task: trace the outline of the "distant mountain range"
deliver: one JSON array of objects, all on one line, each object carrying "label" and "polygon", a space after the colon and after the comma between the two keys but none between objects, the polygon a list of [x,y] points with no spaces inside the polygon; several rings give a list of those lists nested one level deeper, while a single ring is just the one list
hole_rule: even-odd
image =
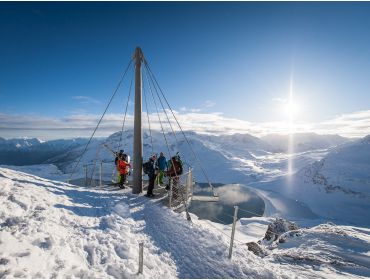
[{"label": "distant mountain range", "polygon": [[[233,182],[237,182],[249,174],[254,182],[260,172],[267,172],[274,167],[274,163],[264,159],[271,154],[287,152],[288,136],[270,135],[260,138],[247,134],[219,135],[219,136],[199,134],[191,131],[184,132],[206,171],[213,173],[213,181],[223,182],[232,178]],[[87,142],[87,138],[53,140],[49,141],[43,141],[34,138],[30,139],[0,139],[0,164],[9,165],[56,164],[63,172],[72,172],[76,162],[82,153]],[[183,159],[188,165],[197,167],[195,173],[200,181],[205,181],[203,173],[199,167],[198,163],[186,141],[179,131],[174,135],[170,132],[165,136],[170,147],[166,147],[166,142],[162,134],[158,131],[152,131],[151,135],[147,132],[143,132],[143,152],[145,161],[153,153],[164,152],[166,156],[180,152]],[[96,160],[113,161],[113,156],[102,144],[106,144],[116,151],[121,141],[121,146],[128,154],[132,155],[133,130],[128,130],[121,136],[120,131],[104,139],[94,139],[89,146],[81,161],[79,168],[84,164],[92,163]],[[294,152],[301,152],[331,148],[349,141],[349,139],[336,135],[320,135],[312,133],[294,134]],[[297,168],[313,162],[312,158],[302,157]]]},{"label": "distant mountain range", "polygon": [[71,139],[64,139],[48,141],[43,141],[39,139],[35,138],[24,138],[8,139],[0,138],[0,164],[11,165],[24,165],[41,164],[45,162],[49,159],[53,157],[64,153],[70,150],[84,145],[87,143],[87,139],[83,138]]},{"label": "distant mountain range", "polygon": [[[292,141],[292,151],[296,153],[299,152],[303,152],[311,150],[324,149],[335,146],[340,145],[349,141],[349,139],[338,135],[321,135],[314,133],[299,133],[293,134]],[[269,134],[260,138],[271,146],[273,151],[278,152],[288,152],[289,148],[289,140],[290,136],[288,135]]]},{"label": "distant mountain range", "polygon": [[[370,199],[370,135],[360,139],[353,140],[334,135],[294,134],[294,142],[295,156],[286,155],[288,136],[271,135],[259,138],[246,134],[239,134],[215,136],[186,132],[187,138],[191,145],[191,149],[181,134],[166,134],[166,139],[157,130],[151,133],[143,133],[143,154],[144,161],[153,153],[164,152],[167,158],[178,151],[186,165],[194,167],[195,181],[206,182],[204,175],[192,153],[194,151],[212,181],[220,183],[235,183],[248,184],[263,193],[273,208],[286,209],[286,213],[282,213],[283,216],[296,215],[303,215],[326,217],[331,220],[368,226],[367,215]],[[88,139],[57,140],[44,142],[37,139],[13,139],[0,141],[0,155],[8,154],[15,158],[5,158],[9,163],[12,159],[20,165],[47,163],[56,165],[62,172],[69,173],[75,171],[73,178],[81,178],[85,176],[83,165],[104,161],[103,176],[105,180],[111,180],[114,168],[114,155],[102,145],[107,144],[113,150],[124,149],[126,153],[132,155],[133,134],[130,130],[121,135],[119,131],[106,138],[92,141],[81,159],[80,164],[75,166],[85,147]],[[294,167],[294,173],[285,177],[288,160],[292,160]],[[96,165],[88,165],[88,176],[98,176]],[[308,205],[311,212],[307,213],[305,205]]]}]

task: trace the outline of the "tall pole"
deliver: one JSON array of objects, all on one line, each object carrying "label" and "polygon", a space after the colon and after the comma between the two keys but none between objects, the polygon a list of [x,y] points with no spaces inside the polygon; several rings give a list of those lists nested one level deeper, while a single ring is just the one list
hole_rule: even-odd
[{"label": "tall pole", "polygon": [[134,58],[135,62],[135,100],[134,123],[134,127],[133,160],[133,193],[138,194],[142,192],[142,130],[142,123],[141,119],[142,107],[142,86],[141,63],[143,58],[143,54],[141,49],[138,46],[135,50]]}]

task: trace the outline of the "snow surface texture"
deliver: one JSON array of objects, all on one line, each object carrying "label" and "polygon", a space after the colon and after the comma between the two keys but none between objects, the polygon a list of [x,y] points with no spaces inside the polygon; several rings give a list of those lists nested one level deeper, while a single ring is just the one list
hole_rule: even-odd
[{"label": "snow surface texture", "polygon": [[[248,250],[244,242],[236,243],[232,261],[227,258],[229,238],[205,221],[198,220],[192,214],[193,224],[186,221],[183,214],[177,214],[165,207],[157,200],[149,200],[142,196],[131,195],[128,191],[100,189],[77,188],[64,183],[52,181],[12,170],[0,168],[0,202],[2,206],[0,212],[0,277],[5,278],[175,278],[264,278],[331,277],[369,277],[370,231],[366,229],[325,224],[311,229],[301,229],[286,237],[284,244],[276,244],[276,248],[267,257],[262,259]],[[241,219],[235,240],[243,239],[241,231],[250,232],[254,223],[267,225],[268,218]],[[140,242],[144,242],[144,273],[138,276],[138,246]],[[260,238],[264,236],[263,230],[252,230]]]}]

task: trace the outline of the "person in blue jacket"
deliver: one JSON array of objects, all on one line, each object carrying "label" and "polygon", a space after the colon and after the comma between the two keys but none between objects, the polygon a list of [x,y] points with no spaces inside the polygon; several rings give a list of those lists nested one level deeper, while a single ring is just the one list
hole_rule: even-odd
[{"label": "person in blue jacket", "polygon": [[168,167],[166,157],[165,157],[163,152],[160,152],[160,155],[157,160],[158,173],[156,181],[157,185],[160,186],[164,184],[163,181],[164,174]]}]

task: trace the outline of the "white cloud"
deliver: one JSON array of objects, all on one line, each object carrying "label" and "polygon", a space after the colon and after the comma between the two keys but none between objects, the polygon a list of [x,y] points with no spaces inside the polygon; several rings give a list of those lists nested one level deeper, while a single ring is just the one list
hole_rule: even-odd
[{"label": "white cloud", "polygon": [[72,99],[80,101],[80,103],[85,104],[98,104],[102,102],[98,100],[91,97],[85,96],[72,96]]},{"label": "white cloud", "polygon": [[180,109],[179,110],[183,112],[190,112],[192,113],[203,112],[205,108],[206,109],[213,107],[217,104],[216,103],[210,100],[206,100],[204,104],[199,108],[194,108],[180,107]]},{"label": "white cloud", "polygon": [[205,105],[206,108],[210,108],[215,106],[216,104],[216,103],[210,100],[206,100]]},{"label": "white cloud", "polygon": [[[12,115],[0,113],[0,132],[2,137],[20,137],[24,136],[35,137],[42,137],[46,139],[56,138],[75,137],[77,136],[86,137],[90,136],[100,118],[98,115],[80,114],[71,115],[63,118],[57,118],[35,115]],[[266,122],[254,123],[238,119],[226,117],[221,113],[216,112],[212,113],[199,112],[187,110],[188,111],[175,112],[176,117],[181,125],[183,130],[189,130],[201,133],[223,134],[244,133],[248,133],[256,136],[260,136],[271,133],[289,134],[290,124],[287,122]],[[349,137],[358,137],[370,134],[370,110],[350,113],[337,116],[332,119],[317,123],[300,123],[294,124],[294,131],[299,132],[316,132],[322,134],[338,134]],[[107,136],[120,130],[122,126],[123,114],[107,114],[104,118],[97,132],[97,136]],[[161,129],[157,113],[150,113],[149,117],[151,124],[151,128],[157,130]],[[128,114],[126,118],[125,128],[133,128],[133,116]],[[165,113],[161,111],[160,116],[166,131],[170,131]],[[166,111],[174,129],[179,129],[171,113]],[[148,129],[147,116],[144,112],[142,118],[144,129]]]}]

